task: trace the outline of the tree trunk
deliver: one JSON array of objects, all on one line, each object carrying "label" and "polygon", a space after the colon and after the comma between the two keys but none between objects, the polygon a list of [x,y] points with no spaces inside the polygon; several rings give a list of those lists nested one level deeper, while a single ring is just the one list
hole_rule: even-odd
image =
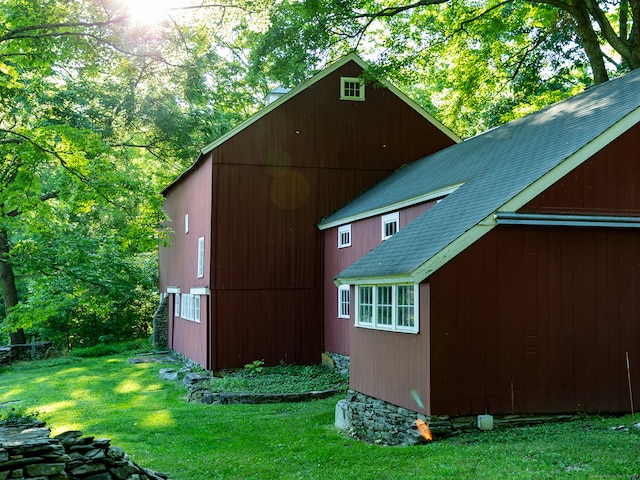
[{"label": "tree trunk", "polygon": [[[0,283],[1,283],[5,312],[8,315],[10,311],[18,302],[17,292],[14,273],[12,267],[8,262],[9,244],[7,231],[4,229],[0,229]],[[25,331],[21,328],[14,332],[10,332],[10,341],[12,345],[19,344],[26,344]]]},{"label": "tree trunk", "polygon": [[609,80],[609,76],[605,66],[604,57],[597,34],[594,29],[592,20],[587,6],[585,2],[580,1],[573,3],[574,9],[570,11],[575,22],[576,29],[580,42],[586,53],[593,72],[594,82],[597,84],[603,83]]}]

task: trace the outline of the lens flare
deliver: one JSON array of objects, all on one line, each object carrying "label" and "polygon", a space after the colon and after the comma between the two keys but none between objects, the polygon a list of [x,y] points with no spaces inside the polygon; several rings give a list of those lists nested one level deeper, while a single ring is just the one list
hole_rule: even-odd
[{"label": "lens flare", "polygon": [[432,441],[432,435],[430,430],[427,424],[422,420],[418,418],[417,420],[416,418],[416,427],[422,436],[424,438],[428,441]]},{"label": "lens flare", "polygon": [[417,390],[411,390],[411,394],[413,398],[419,407],[422,409],[424,408],[424,405],[420,398],[419,394]]}]

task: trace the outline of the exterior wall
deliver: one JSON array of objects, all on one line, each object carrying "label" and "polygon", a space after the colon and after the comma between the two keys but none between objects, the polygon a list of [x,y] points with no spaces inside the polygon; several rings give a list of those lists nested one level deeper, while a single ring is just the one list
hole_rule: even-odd
[{"label": "exterior wall", "polygon": [[[629,409],[625,357],[626,351],[631,353],[632,384],[639,382],[640,357],[632,354],[640,349],[640,329],[637,322],[640,306],[637,292],[640,287],[640,231],[633,229],[513,227],[498,227],[442,268],[432,276],[432,404],[434,412],[458,415],[484,413],[486,403],[491,413],[625,412]],[[636,126],[523,207],[522,212],[640,215],[640,167],[637,163],[637,142],[640,126]]]},{"label": "exterior wall", "polygon": [[[430,332],[431,315],[429,307],[431,302],[430,287],[428,283],[420,284],[419,304],[420,312],[420,329],[418,334],[391,332],[351,326],[350,333],[350,389],[387,401],[395,405],[428,415],[432,415],[432,410],[429,389],[431,372],[429,368],[431,355]],[[416,401],[416,395],[422,403],[423,407]]]},{"label": "exterior wall", "polygon": [[[189,293],[192,287],[210,287],[211,237],[211,199],[212,171],[210,162],[204,162],[190,175],[166,195],[164,210],[171,220],[168,226],[172,230],[169,247],[161,247],[159,251],[160,279],[159,286],[161,291],[166,292],[168,287],[178,287],[182,293]],[[170,294],[169,299],[168,326],[168,346],[194,360],[206,368],[210,365],[207,340],[209,329],[210,297],[201,295],[201,319],[200,324],[175,315],[175,294]],[[198,239],[205,236],[205,252],[204,275],[201,279],[197,277]],[[185,233],[184,220],[185,214],[189,214],[189,232]]]},{"label": "exterior wall", "polygon": [[[330,352],[349,355],[349,327],[354,323],[352,318],[338,318],[338,289],[333,281],[340,272],[367,253],[382,241],[381,222],[381,215],[372,217],[351,223],[352,246],[338,249],[338,227],[331,228],[324,231],[324,326],[324,349]],[[399,213],[399,223],[400,229],[404,227],[434,205],[437,201],[433,200],[403,209]]]},{"label": "exterior wall", "polygon": [[[314,226],[321,220],[404,164],[450,145],[454,142],[408,105],[386,89],[367,86],[365,102],[339,101],[340,76],[360,76],[360,68],[352,61],[296,95],[212,150],[201,163],[213,163],[212,179],[213,191],[211,218],[214,234],[211,289],[212,326],[208,336],[211,340],[210,369],[237,367],[258,359],[270,364],[285,360],[291,363],[316,363],[320,361],[323,344],[323,235]],[[191,357],[192,342],[200,342],[206,336],[183,338],[190,333],[176,328],[173,337],[181,352]],[[183,195],[195,195],[197,190],[184,188],[189,178],[198,174],[193,170],[169,190],[167,199],[180,189]]]},{"label": "exterior wall", "polygon": [[523,413],[625,412],[629,409],[625,359],[625,352],[631,352],[633,382],[639,382],[640,357],[632,353],[640,350],[640,329],[637,323],[640,301],[636,293],[640,287],[640,232],[634,229],[514,227],[497,227],[432,276],[432,332],[432,410],[433,414],[464,415],[484,413],[486,406],[493,414]]}]

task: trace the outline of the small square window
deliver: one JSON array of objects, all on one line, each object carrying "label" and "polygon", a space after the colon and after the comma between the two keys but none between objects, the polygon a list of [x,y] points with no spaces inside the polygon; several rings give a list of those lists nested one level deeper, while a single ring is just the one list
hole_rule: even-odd
[{"label": "small square window", "polygon": [[350,318],[350,285],[340,285],[338,289],[338,318]]},{"label": "small square window", "polygon": [[392,213],[382,216],[382,240],[386,240],[395,234],[399,229],[399,212]]},{"label": "small square window", "polygon": [[363,80],[359,78],[351,77],[341,77],[340,90],[340,100],[348,100],[365,101],[365,85]]},{"label": "small square window", "polygon": [[338,248],[343,248],[351,246],[351,224],[338,227]]}]

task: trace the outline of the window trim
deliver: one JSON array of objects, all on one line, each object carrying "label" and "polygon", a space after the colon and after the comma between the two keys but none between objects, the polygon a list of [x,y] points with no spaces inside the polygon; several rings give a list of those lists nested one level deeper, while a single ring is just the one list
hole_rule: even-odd
[{"label": "window trim", "polygon": [[184,217],[184,233],[187,234],[189,233],[189,215],[187,212]]},{"label": "window trim", "polygon": [[204,278],[204,268],[205,246],[205,236],[198,238],[198,246],[197,269],[197,278]]},{"label": "window trim", "polygon": [[[389,238],[395,234],[400,229],[399,220],[399,212],[398,211],[391,213],[381,216],[381,238],[383,241]],[[396,225],[395,231],[390,235],[386,235],[386,226],[395,223]]]},{"label": "window trim", "polygon": [[[354,325],[355,327],[394,332],[415,334],[419,333],[419,284],[406,284],[401,284],[355,285],[354,317]],[[398,325],[398,316],[399,307],[407,308],[407,305],[398,305],[398,287],[405,287],[407,286],[413,287],[413,310],[414,322],[413,326],[408,326]],[[378,301],[378,288],[391,287],[391,324],[386,324],[378,322],[378,315],[381,305]],[[360,320],[361,306],[361,292],[365,289],[371,293],[371,303],[365,303],[366,307],[371,308],[371,322],[364,322]]]},{"label": "window trim", "polygon": [[[338,287],[338,318],[349,319],[351,310],[351,294],[350,285],[346,284],[343,284]],[[346,299],[343,297],[346,293]],[[346,309],[344,308],[346,304]]]},{"label": "window trim", "polygon": [[[338,248],[344,248],[352,246],[352,233],[351,224],[349,224],[338,227]],[[348,242],[343,242],[343,234],[348,234]]]},{"label": "window trim", "polygon": [[[365,83],[363,79],[356,77],[340,77],[340,100],[365,101]],[[359,84],[358,95],[348,95],[346,91],[351,89],[350,84]]]}]

